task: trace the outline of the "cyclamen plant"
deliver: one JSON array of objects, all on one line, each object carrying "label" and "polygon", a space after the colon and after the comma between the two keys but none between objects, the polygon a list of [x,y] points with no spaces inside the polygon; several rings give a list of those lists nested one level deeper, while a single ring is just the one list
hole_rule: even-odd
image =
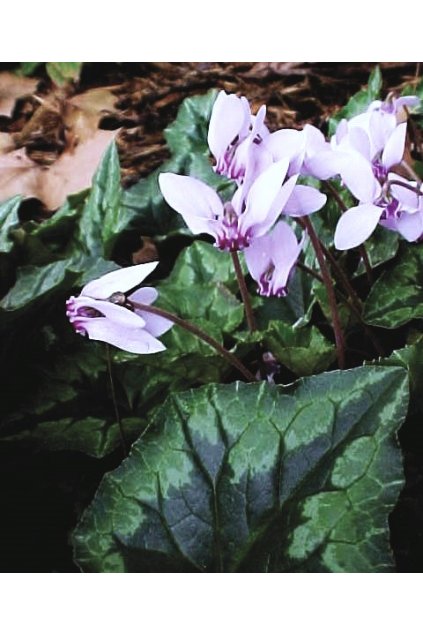
[{"label": "cyclamen plant", "polygon": [[[134,354],[164,353],[163,368],[172,372],[180,327],[212,348],[231,365],[230,369],[221,361],[202,356],[208,377],[188,382],[189,392],[172,387],[170,399],[149,413],[154,436],[144,435],[117,475],[107,476],[98,496],[77,530],[74,543],[80,561],[115,571],[142,564],[144,554],[190,570],[290,570],[307,566],[311,570],[340,569],[367,570],[368,560],[379,571],[389,566],[385,542],[387,511],[396,501],[400,484],[400,458],[392,457],[395,426],[405,415],[406,398],[405,373],[391,368],[357,367],[350,339],[364,334],[379,357],[387,356],[377,330],[366,320],[364,304],[370,287],[356,263],[361,259],[371,277],[374,249],[365,244],[378,228],[396,233],[407,242],[418,242],[423,236],[423,185],[409,161],[408,112],[420,103],[416,97],[395,97],[371,102],[363,113],[340,121],[330,139],[312,124],[300,129],[271,130],[263,104],[255,115],[246,97],[220,91],[211,110],[207,138],[210,157],[209,181],[164,170],[156,179],[169,213],[179,214],[195,238],[189,256],[202,269],[192,293],[198,305],[212,297],[206,311],[189,312],[190,301],[171,300],[171,278],[155,288],[140,285],[157,270],[157,262],[122,268],[84,285],[79,296],[67,300],[67,316],[76,332]],[[298,318],[294,305],[292,322],[278,321],[278,313],[304,292],[314,296]],[[195,347],[191,340],[182,353],[182,373],[195,373]],[[218,304],[223,297],[234,312],[220,329]],[[335,350],[326,321],[332,326],[339,371],[324,376],[306,377],[336,365]],[[283,537],[263,546],[283,515]],[[187,296],[192,279],[177,263],[173,280],[188,277]],[[88,543],[85,534],[101,533],[101,545]],[[322,366],[312,365],[315,345],[324,359]],[[160,307],[171,305],[195,323]],[[388,463],[392,468],[392,481],[383,489]],[[275,385],[292,380],[292,373],[304,378],[297,384]],[[328,236],[328,215],[340,211],[332,225]],[[228,188],[215,189],[216,174]],[[226,384],[239,377],[251,385]],[[125,426],[119,422],[126,455]],[[384,511],[373,521],[373,506]],[[153,358],[152,371],[163,366]],[[198,264],[204,252],[210,261]],[[239,286],[238,297],[234,296],[235,278]],[[131,552],[141,559],[133,564]],[[260,295],[253,302],[250,290]],[[213,247],[198,237],[205,235]]]},{"label": "cyclamen plant", "polygon": [[[357,205],[344,210],[337,225],[334,237],[335,247],[342,250],[358,247],[371,235],[378,224],[398,232],[409,241],[419,240],[423,234],[423,184],[403,159],[407,128],[404,112],[420,103],[416,97],[388,98],[387,102],[373,101],[364,114],[341,121],[329,143],[318,128],[307,124],[303,130],[284,129],[271,133],[265,124],[266,106],[262,106],[254,117],[246,98],[220,91],[213,108],[208,133],[209,148],[216,162],[214,169],[217,173],[234,181],[236,188],[231,200],[224,202],[210,186],[193,177],[169,173],[160,174],[159,183],[162,194],[169,205],[180,213],[193,234],[210,234],[217,248],[231,253],[250,330],[256,329],[253,312],[237,253],[244,250],[248,271],[258,285],[258,292],[264,296],[286,296],[288,286],[305,241],[305,233],[299,242],[292,227],[281,219],[282,215],[297,221],[310,235],[326,288],[332,317],[340,367],[344,365],[344,343],[337,306],[323,247],[308,216],[324,208],[327,196],[314,187],[297,182],[300,177],[309,176],[326,180],[337,177],[358,201]],[[157,314],[153,316],[135,307],[140,300],[145,307],[158,298],[155,289],[141,289],[130,295],[124,293],[155,269],[157,262],[109,274],[103,279],[87,284],[78,298],[71,298],[67,304],[67,314],[77,332],[108,342],[130,352],[143,353],[159,352],[165,348],[157,338],[171,327],[172,322]],[[346,285],[354,305],[360,304],[350,286]],[[402,166],[408,176],[412,173],[413,181],[397,171]]]}]

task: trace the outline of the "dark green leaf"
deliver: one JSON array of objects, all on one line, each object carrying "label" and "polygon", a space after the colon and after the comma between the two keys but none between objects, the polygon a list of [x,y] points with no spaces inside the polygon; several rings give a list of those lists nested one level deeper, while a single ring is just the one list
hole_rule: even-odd
[{"label": "dark green leaf", "polygon": [[[398,250],[399,244],[399,236],[396,232],[387,230],[380,226],[378,226],[372,236],[365,242],[365,246],[372,268],[374,268],[394,258]],[[355,275],[365,274],[365,268],[361,259]]]},{"label": "dark green leaf", "polygon": [[53,292],[66,290],[78,285],[82,285],[91,280],[117,268],[115,263],[106,261],[101,258],[89,257],[82,257],[78,259],[60,260],[42,267],[31,266],[21,267],[18,271],[16,283],[0,302],[0,312],[13,312],[23,309],[27,309],[41,299],[47,300]]},{"label": "dark green leaf", "polygon": [[14,241],[10,237],[10,232],[19,225],[19,221],[18,212],[22,198],[21,196],[16,196],[0,204],[0,252],[4,252],[7,253],[11,251],[14,245]]},{"label": "dark green leaf", "polygon": [[379,66],[375,66],[374,70],[371,72],[367,87],[361,90],[351,97],[346,106],[345,106],[329,120],[329,134],[331,135],[335,133],[337,125],[343,118],[349,119],[366,111],[371,102],[379,98],[382,85],[382,76]]},{"label": "dark green leaf", "polygon": [[265,334],[264,341],[266,346],[280,362],[298,376],[306,376],[319,373],[326,369],[334,360],[336,356],[335,346],[326,339],[315,326],[298,329],[279,321],[271,321]]},{"label": "dark green leaf", "polygon": [[266,384],[210,386],[171,397],[152,417],[152,429],[135,444],[129,457],[116,471],[107,474],[73,536],[76,559],[84,571],[130,572],[151,571],[230,571],[385,572],[394,569],[390,552],[387,516],[396,501],[403,482],[401,460],[394,436],[405,415],[407,399],[407,375],[402,369],[369,367],[312,377],[285,388],[270,387]]},{"label": "dark green leaf", "polygon": [[[40,423],[32,429],[4,438],[0,438],[0,442],[17,442],[34,446],[39,450],[58,451],[78,451],[100,459],[109,454],[120,445],[120,432],[117,423],[93,417],[88,417],[83,419],[66,418],[57,420],[51,420]],[[124,418],[122,424],[127,440],[134,440],[146,426],[145,422],[137,418]]]},{"label": "dark green leaf", "polygon": [[122,189],[120,183],[120,169],[118,155],[115,143],[112,143],[105,152],[100,165],[94,177],[92,188],[82,211],[76,241],[80,245],[91,255],[102,255],[110,257],[116,238],[130,224],[133,214],[121,206],[122,196]]},{"label": "dark green leaf", "polygon": [[382,274],[372,288],[364,307],[364,318],[366,322],[372,325],[388,328],[396,328],[414,319],[423,317],[423,246],[407,244],[403,248],[400,256],[394,260],[392,266]]},{"label": "dark green leaf", "polygon": [[77,81],[79,78],[82,66],[82,62],[46,62],[46,70],[49,76],[56,85],[61,86],[71,81]]},{"label": "dark green leaf", "polygon": [[19,70],[18,68],[17,74],[27,76],[31,75],[36,69],[36,68],[42,64],[42,62],[21,62],[19,65]]}]

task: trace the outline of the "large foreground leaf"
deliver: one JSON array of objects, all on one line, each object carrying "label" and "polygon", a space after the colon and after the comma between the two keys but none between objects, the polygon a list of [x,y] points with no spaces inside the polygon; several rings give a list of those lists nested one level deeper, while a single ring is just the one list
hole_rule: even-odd
[{"label": "large foreground leaf", "polygon": [[115,471],[106,475],[91,506],[85,513],[73,536],[76,560],[85,571],[341,571],[379,572],[393,570],[389,548],[387,516],[395,503],[403,481],[400,457],[394,434],[404,418],[407,400],[407,375],[403,369],[370,367],[312,377],[282,389],[265,384],[210,386],[173,396],[154,414],[151,431],[136,443],[129,458]]}]

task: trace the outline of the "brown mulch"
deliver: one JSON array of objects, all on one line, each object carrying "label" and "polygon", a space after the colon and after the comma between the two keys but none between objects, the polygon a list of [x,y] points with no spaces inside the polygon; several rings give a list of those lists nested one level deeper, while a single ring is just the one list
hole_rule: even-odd
[{"label": "brown mulch", "polygon": [[[174,120],[179,106],[185,97],[206,92],[215,88],[246,95],[256,110],[263,103],[267,103],[267,120],[270,128],[300,127],[309,121],[325,130],[325,123],[330,115],[340,107],[366,82],[375,63],[326,63],[280,62],[274,63],[232,62],[192,63],[88,63],[84,65],[79,85],[61,97],[66,99],[97,87],[110,87],[116,98],[114,108],[100,117],[99,127],[105,129],[121,129],[117,139],[122,169],[122,183],[127,187],[148,174],[162,163],[168,155],[163,133],[166,126]],[[68,129],[59,112],[42,113],[39,99],[29,96],[17,102],[10,118],[0,116],[0,132],[14,133],[14,138],[19,140],[19,147],[26,147],[28,155],[41,165],[50,165],[65,149]],[[403,84],[415,80],[420,71],[418,63],[380,63],[386,92],[400,89]],[[51,82],[41,69],[36,96],[49,99],[53,90]],[[10,65],[0,65],[0,70],[11,70]]]}]

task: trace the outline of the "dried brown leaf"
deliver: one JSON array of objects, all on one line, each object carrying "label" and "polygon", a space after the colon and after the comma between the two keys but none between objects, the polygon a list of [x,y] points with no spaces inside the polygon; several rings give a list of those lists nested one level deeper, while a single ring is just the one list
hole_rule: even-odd
[{"label": "dried brown leaf", "polygon": [[2,72],[0,75],[0,115],[8,117],[12,115],[16,100],[20,98],[33,93],[37,87],[38,81],[37,79],[16,76],[12,73],[6,72]]},{"label": "dried brown leaf", "polygon": [[56,209],[62,205],[69,194],[75,193],[91,186],[92,178],[99,164],[104,152],[116,135],[117,131],[98,130],[91,138],[80,144],[71,151],[66,151],[49,167],[42,167],[28,157],[24,148],[0,155],[0,190],[1,201],[18,194],[28,198],[33,197],[37,198],[50,210]]},{"label": "dried brown leaf", "polygon": [[0,156],[0,183],[1,201],[5,200],[19,194],[25,197],[35,197],[39,187],[42,173],[42,169],[28,157],[24,148],[6,153]]},{"label": "dried brown leaf", "polygon": [[45,176],[42,180],[40,189],[36,196],[51,210],[56,209],[62,205],[68,195],[82,190],[91,186],[92,178],[107,147],[115,137],[118,131],[97,130],[93,136],[77,146],[73,151],[65,151],[51,167],[45,170]]}]

